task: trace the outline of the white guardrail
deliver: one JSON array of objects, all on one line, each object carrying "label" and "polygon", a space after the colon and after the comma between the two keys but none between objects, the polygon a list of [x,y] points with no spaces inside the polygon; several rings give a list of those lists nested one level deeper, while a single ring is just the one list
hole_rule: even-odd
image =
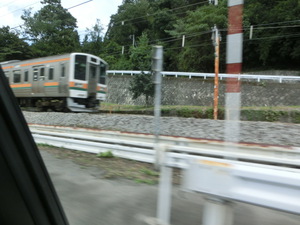
[{"label": "white guardrail", "polygon": [[[54,126],[30,125],[31,131],[36,142],[64,148],[82,151],[97,154],[103,152],[112,151],[115,156],[150,163],[154,163],[155,159],[154,147],[154,136],[149,134],[142,134],[112,131],[107,131],[90,129]],[[161,146],[167,148],[169,152],[179,152],[187,155],[190,154],[219,158],[233,158],[242,161],[261,162],[259,163],[295,166],[300,167],[300,147],[286,147],[255,144],[236,144],[224,145],[224,142],[182,137],[160,136],[159,141]],[[231,145],[235,151],[228,151]]]},{"label": "white guardrail", "polygon": [[111,150],[114,155],[143,162],[154,163],[156,155],[154,149],[158,149],[161,175],[160,176],[157,211],[157,224],[170,224],[172,178],[172,168],[181,168],[183,172],[182,187],[186,190],[204,194],[206,201],[204,207],[202,225],[233,225],[233,214],[232,201],[238,201],[300,215],[300,148],[294,147],[269,146],[242,144],[228,144],[224,148],[225,142],[192,139],[180,137],[161,136],[159,146],[154,145],[154,139],[153,135],[106,131],[102,131],[90,129],[58,127],[35,125],[30,125],[31,131],[36,142],[71,149],[95,153]]},{"label": "white guardrail", "polygon": [[[281,83],[284,81],[300,81],[300,76],[292,76],[272,75],[260,75],[240,74],[229,74],[220,73],[218,76],[220,80],[227,78],[238,78],[240,81],[241,79],[256,80],[258,83],[262,80],[276,80],[280,82]],[[179,76],[192,78],[193,77],[201,77],[205,79],[208,78],[214,78],[216,74],[212,73],[206,73],[186,72],[180,72],[162,71],[161,73],[163,77],[168,76],[173,76],[177,77]],[[152,72],[148,71],[138,71],[118,70],[107,70],[108,74],[117,75],[129,75],[133,76],[134,75],[141,74],[142,72],[148,74]]]}]

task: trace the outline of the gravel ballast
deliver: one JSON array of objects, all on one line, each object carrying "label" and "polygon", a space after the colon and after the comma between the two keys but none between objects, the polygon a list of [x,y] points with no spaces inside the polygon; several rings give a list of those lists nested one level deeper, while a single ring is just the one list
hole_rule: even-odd
[{"label": "gravel ballast", "polygon": [[[38,112],[23,112],[23,113],[28,123],[50,125],[54,125],[76,127],[94,128],[108,130],[122,131],[144,133],[154,133],[154,116],[111,114],[99,114],[77,113]],[[299,136],[300,132],[300,124],[283,123],[275,122],[264,122],[240,121],[240,141],[244,142],[275,145],[295,146],[300,147],[300,140]],[[224,140],[224,133],[225,121],[221,120],[216,120],[189,118],[168,117],[162,117],[160,125],[160,133],[164,135],[180,136],[198,138]]]}]

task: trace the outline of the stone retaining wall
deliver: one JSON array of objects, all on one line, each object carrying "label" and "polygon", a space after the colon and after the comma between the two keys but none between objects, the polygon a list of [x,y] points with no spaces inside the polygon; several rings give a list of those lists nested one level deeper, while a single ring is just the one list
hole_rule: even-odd
[{"label": "stone retaining wall", "polygon": [[[242,80],[241,95],[242,106],[287,106],[300,105],[300,82],[295,82],[295,81],[279,83],[278,81],[262,81],[258,82],[253,80]],[[190,79],[185,77],[164,77],[162,84],[162,105],[185,105],[208,106],[213,106],[214,79],[210,78],[206,79],[202,78],[194,78]],[[129,91],[130,81],[133,77],[131,76],[109,75],[107,80],[108,90],[107,98],[106,102],[119,104],[140,105],[145,105],[145,98],[141,97],[135,100],[132,99],[132,95]],[[219,105],[223,107],[224,103],[225,88],[226,84],[224,80],[220,80],[219,89]]]}]

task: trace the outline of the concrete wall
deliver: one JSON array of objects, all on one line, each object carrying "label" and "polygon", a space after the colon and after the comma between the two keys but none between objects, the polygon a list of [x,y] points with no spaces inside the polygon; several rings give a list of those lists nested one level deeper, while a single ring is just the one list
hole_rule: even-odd
[{"label": "concrete wall", "polygon": [[[288,82],[280,83],[277,81],[263,81],[259,82],[251,80],[242,81],[241,92],[241,96],[242,106],[285,106],[300,105],[300,82]],[[186,78],[164,77],[162,85],[162,105],[188,105],[211,106],[213,105],[213,95],[214,79],[192,78],[193,79]],[[109,75],[107,82],[108,87],[107,102],[111,103],[135,105],[145,105],[145,98],[141,97],[135,100],[132,99],[131,94],[128,89],[132,76]],[[225,88],[226,84],[224,81],[220,80],[219,89],[219,105],[224,105]]]}]

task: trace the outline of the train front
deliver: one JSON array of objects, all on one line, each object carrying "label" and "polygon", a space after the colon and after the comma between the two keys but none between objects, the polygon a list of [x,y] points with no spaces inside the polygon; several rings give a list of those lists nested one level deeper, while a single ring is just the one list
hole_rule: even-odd
[{"label": "train front", "polygon": [[100,101],[104,101],[106,99],[106,95],[107,87],[105,83],[106,81],[106,77],[107,63],[100,58],[93,55],[82,53],[72,53],[70,57],[70,68],[69,91],[69,96],[67,100],[67,104],[68,108],[72,111],[79,112],[95,112],[99,110],[100,105]]}]

